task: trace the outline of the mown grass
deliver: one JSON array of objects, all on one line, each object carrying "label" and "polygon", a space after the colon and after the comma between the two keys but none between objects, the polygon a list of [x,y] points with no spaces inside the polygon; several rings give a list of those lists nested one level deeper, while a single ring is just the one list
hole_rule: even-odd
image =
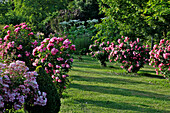
[{"label": "mown grass", "polygon": [[138,113],[142,112],[149,113],[170,113],[170,85],[169,81],[160,76],[155,75],[154,68],[146,65],[143,69],[136,74],[128,74],[123,69],[119,68],[119,64],[107,63],[109,67],[101,67],[97,61],[87,56],[83,56],[83,61],[79,61],[75,56],[74,64],[72,69],[69,73],[72,79],[71,83],[64,96],[64,99],[61,99],[62,105],[61,103],[61,108],[60,113]]}]

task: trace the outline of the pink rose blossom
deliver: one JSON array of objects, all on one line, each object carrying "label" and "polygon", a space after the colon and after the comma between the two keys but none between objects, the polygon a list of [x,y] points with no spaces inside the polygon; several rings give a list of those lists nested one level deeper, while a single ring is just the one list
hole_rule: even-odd
[{"label": "pink rose blossom", "polygon": [[52,67],[54,66],[50,63],[48,63],[49,68],[50,67]]},{"label": "pink rose blossom", "polygon": [[120,44],[121,39],[118,39],[118,43]]},{"label": "pink rose blossom", "polygon": [[58,51],[58,49],[54,48],[52,48],[51,53],[53,55],[55,55]]},{"label": "pink rose blossom", "polygon": [[67,66],[65,67],[70,68],[70,65],[68,64],[65,65]]},{"label": "pink rose blossom", "polygon": [[63,81],[59,79],[58,82],[61,83]]},{"label": "pink rose blossom", "polygon": [[56,73],[60,73],[60,71],[58,70],[56,70]]},{"label": "pink rose blossom", "polygon": [[64,78],[68,77],[66,75],[62,75],[63,79]]},{"label": "pink rose blossom", "polygon": [[6,29],[10,26],[8,25],[7,25],[3,28]]},{"label": "pink rose blossom", "polygon": [[22,57],[21,54],[18,54],[18,57]]}]

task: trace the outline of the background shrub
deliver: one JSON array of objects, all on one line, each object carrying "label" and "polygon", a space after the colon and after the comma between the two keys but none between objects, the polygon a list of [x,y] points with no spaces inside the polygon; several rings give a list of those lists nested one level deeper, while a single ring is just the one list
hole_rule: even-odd
[{"label": "background shrub", "polygon": [[159,45],[155,44],[157,45],[154,45],[153,50],[150,51],[150,63],[148,64],[153,65],[153,67],[157,67],[160,69],[155,69],[157,76],[159,73],[159,72],[166,78],[170,78],[170,40],[167,40],[164,39],[160,40],[160,41]]},{"label": "background shrub", "polygon": [[108,61],[109,52],[107,47],[108,47],[110,43],[108,42],[110,41],[104,42],[99,43],[97,40],[96,40],[94,44],[89,46],[89,48],[90,52],[91,50],[90,55],[98,60],[101,64],[101,66],[107,67],[106,66],[106,61]]},{"label": "background shrub", "polygon": [[[103,14],[104,13],[106,18],[110,18],[110,20],[105,22],[102,21],[102,25],[106,24],[106,22],[108,26],[111,23],[115,23],[113,24],[117,26],[113,26],[114,30],[110,31],[113,35],[129,36],[133,42],[137,38],[144,39],[145,43],[151,44],[151,49],[153,46],[153,41],[158,42],[161,38],[168,39],[170,35],[169,36],[170,33],[168,33],[170,30],[169,24],[170,20],[169,9],[168,4],[169,6],[169,1],[167,0],[142,0],[138,1],[126,0],[99,0],[99,4],[100,10]],[[99,30],[98,34],[107,33],[107,31],[103,30]],[[107,25],[103,28],[107,29]],[[115,42],[118,39],[114,39]]]},{"label": "background shrub", "polygon": [[122,39],[118,39],[118,45],[114,45],[112,42],[111,48],[112,46],[111,51],[109,57],[110,61],[113,61],[118,62],[122,64],[121,68],[123,68],[127,70],[127,72],[133,72],[137,73],[140,69],[142,67],[148,62],[149,56],[149,51],[148,47],[149,47],[148,45],[146,46],[143,45],[143,43],[141,43],[139,38],[138,37],[136,41],[132,41],[127,37],[123,37],[122,35]]},{"label": "background shrub", "polygon": [[73,20],[67,21],[69,22],[64,21],[60,23],[61,27],[64,29],[64,33],[67,35],[68,39],[69,39],[75,44],[76,48],[76,54],[79,54],[84,55],[88,52],[90,51],[88,49],[91,43],[92,45],[93,41],[92,39],[91,41],[91,38],[94,34],[95,36],[96,30],[94,26],[95,23],[98,23],[98,20],[97,19],[93,19],[93,20],[82,21],[78,20]]},{"label": "background shrub", "polygon": [[85,20],[94,19],[98,19],[102,17],[104,15],[100,15],[99,12],[99,8],[98,1],[96,0],[74,0],[74,8],[79,9],[80,10],[80,14],[79,19],[82,20],[87,21]]},{"label": "background shrub", "polygon": [[116,41],[120,36],[121,38],[120,32],[118,28],[118,26],[114,20],[112,16],[108,16],[106,17],[101,19],[101,23],[94,24],[96,25],[94,26],[96,29],[96,33],[92,38],[92,39],[97,40],[100,42],[106,41],[104,42],[107,42],[108,41],[116,43]]}]

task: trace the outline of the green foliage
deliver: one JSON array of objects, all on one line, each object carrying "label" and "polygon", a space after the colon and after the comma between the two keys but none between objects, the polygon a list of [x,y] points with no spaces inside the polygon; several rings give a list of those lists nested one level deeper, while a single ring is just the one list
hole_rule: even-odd
[{"label": "green foliage", "polygon": [[64,1],[59,0],[55,1],[57,0],[35,0],[37,1],[31,0],[14,0],[15,9],[13,10],[19,15],[21,15],[26,18],[26,21],[32,23],[32,24],[37,26],[38,29],[41,29],[42,26],[40,25],[42,21],[43,20],[53,12],[57,10],[63,9],[64,8],[63,4],[64,6]]},{"label": "green foliage", "polygon": [[76,50],[77,48],[76,53],[77,54],[85,55],[88,51],[88,48],[89,46],[92,42],[90,37],[87,36],[89,35],[82,35],[82,38],[81,36],[76,38],[74,41],[74,42],[76,46]]},{"label": "green foliage", "polygon": [[88,51],[88,49],[91,43],[92,45],[93,41],[91,39],[91,38],[94,34],[95,36],[96,30],[94,26],[95,23],[98,23],[98,20],[97,19],[93,19],[93,20],[82,21],[78,20],[71,20],[67,22],[66,21],[60,22],[61,28],[62,28],[64,33],[68,35],[68,38],[72,40],[72,41],[76,46],[76,54],[86,54]]},{"label": "green foliage", "polygon": [[60,100],[56,87],[52,81],[50,77],[41,66],[40,66],[36,68],[36,72],[40,75],[37,76],[37,82],[39,85],[40,92],[41,91],[46,92],[47,94],[47,102],[46,106],[38,106],[32,107],[26,106],[26,108],[29,112],[34,113],[58,113],[60,109]]},{"label": "green foliage", "polygon": [[144,9],[143,15],[142,15],[149,26],[152,27],[155,32],[160,36],[159,39],[159,40],[154,40],[157,41],[157,42],[162,38],[169,39],[170,37],[169,33],[167,32],[170,32],[170,26],[169,28],[170,22],[170,7],[169,9],[170,1],[168,0],[149,0],[147,3],[145,8]]},{"label": "green foliage", "polygon": [[11,24],[16,25],[26,21],[26,18],[25,17],[21,15],[17,15],[17,13],[12,10],[10,10],[10,11],[5,14],[5,15],[0,17],[0,23],[3,24]]},{"label": "green foliage", "polygon": [[[115,0],[111,1],[107,0],[102,0],[102,2],[100,2],[101,12],[104,12],[106,16],[107,17],[113,19],[110,21],[113,21],[115,26],[114,25],[114,29],[116,26],[117,28],[111,32],[114,32],[116,35],[117,33],[124,36],[128,36],[135,40],[136,37],[140,38],[144,38],[145,36],[146,35],[142,33],[146,33],[147,30],[145,29],[143,29],[147,27],[147,25],[145,21],[144,20],[142,16],[141,18],[141,10],[145,4],[145,0],[140,1],[124,0]],[[105,24],[105,23],[106,22],[102,23]],[[106,5],[103,5],[104,4]]]},{"label": "green foliage", "polygon": [[[170,23],[169,16],[170,12],[168,7],[169,3],[168,0],[139,0],[141,1],[135,0],[111,0],[113,1],[107,0],[102,0],[99,2],[100,6],[100,11],[104,13],[108,20],[109,19],[111,20],[109,21],[102,21],[101,25],[97,25],[95,26],[100,29],[99,30],[96,37],[100,39],[102,33],[102,39],[106,34],[110,34],[106,31],[102,29],[108,29],[108,26],[104,26],[114,22],[113,27],[115,29],[110,29],[113,31],[111,31],[114,37],[116,33],[124,36],[128,36],[132,39],[135,40],[136,38],[145,39],[145,41],[149,41],[147,40],[151,38],[149,37],[154,37],[155,41],[158,40],[163,37],[168,39],[169,38],[168,33],[170,28],[169,27],[169,21]],[[104,28],[99,28],[101,26]]]},{"label": "green foliage", "polygon": [[80,17],[78,17],[82,20],[95,19],[93,18],[98,19],[100,17],[99,12],[99,8],[97,0],[74,0],[74,2],[75,8],[80,9],[81,13],[80,12]]},{"label": "green foliage", "polygon": [[77,9],[68,10],[70,9],[65,9],[63,10],[57,11],[52,13],[52,15],[46,18],[43,22],[44,25],[49,26],[49,27],[52,31],[56,31],[61,33],[62,32],[64,31],[63,25],[59,24],[62,22],[66,21],[68,22],[70,20],[78,18],[78,17],[80,13],[81,12]]},{"label": "green foliage", "polygon": [[99,42],[106,41],[114,41],[114,40],[116,41],[120,36],[119,31],[117,27],[117,25],[112,17],[106,17],[100,20],[103,22],[96,24],[95,25],[97,31],[98,31],[95,36],[92,37],[92,39],[95,39],[99,41]]},{"label": "green foliage", "polygon": [[[36,26],[36,31],[40,31],[46,33],[48,28],[46,28],[43,24],[43,20],[47,18],[49,16],[51,16],[53,12],[66,8],[67,2],[69,0],[35,0],[37,1],[31,0],[11,0],[5,3],[10,5],[6,5],[0,4],[0,9],[4,9],[6,10],[2,10],[4,11],[0,13],[0,23],[5,24],[14,24],[14,25],[18,24],[22,22],[30,23],[32,26]],[[3,13],[3,17],[2,15]]]},{"label": "green foliage", "polygon": [[12,9],[12,0],[8,0],[8,2],[5,1],[7,0],[1,0],[0,3],[0,16],[4,16],[8,11]]},{"label": "green foliage", "polygon": [[4,0],[1,1],[3,2],[0,2],[0,24],[14,24],[15,25],[21,23],[22,18],[16,15],[17,14],[13,12],[14,6],[13,1],[12,0],[8,0],[8,2],[7,2]]}]

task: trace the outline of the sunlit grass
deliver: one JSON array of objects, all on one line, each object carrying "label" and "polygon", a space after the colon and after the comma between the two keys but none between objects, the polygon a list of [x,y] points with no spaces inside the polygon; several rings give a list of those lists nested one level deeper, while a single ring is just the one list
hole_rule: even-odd
[{"label": "sunlit grass", "polygon": [[87,56],[83,56],[83,61],[79,61],[75,55],[75,59],[72,71],[68,74],[71,76],[72,80],[64,99],[61,99],[62,103],[60,113],[132,113],[137,113],[141,112],[154,113],[158,112],[161,113],[166,113],[170,112],[170,85],[168,80],[164,79],[160,76],[155,75],[154,68],[146,65],[138,74],[129,74],[125,72],[127,71],[120,69],[119,64],[107,63],[109,67],[101,67],[99,63],[95,60]]}]

